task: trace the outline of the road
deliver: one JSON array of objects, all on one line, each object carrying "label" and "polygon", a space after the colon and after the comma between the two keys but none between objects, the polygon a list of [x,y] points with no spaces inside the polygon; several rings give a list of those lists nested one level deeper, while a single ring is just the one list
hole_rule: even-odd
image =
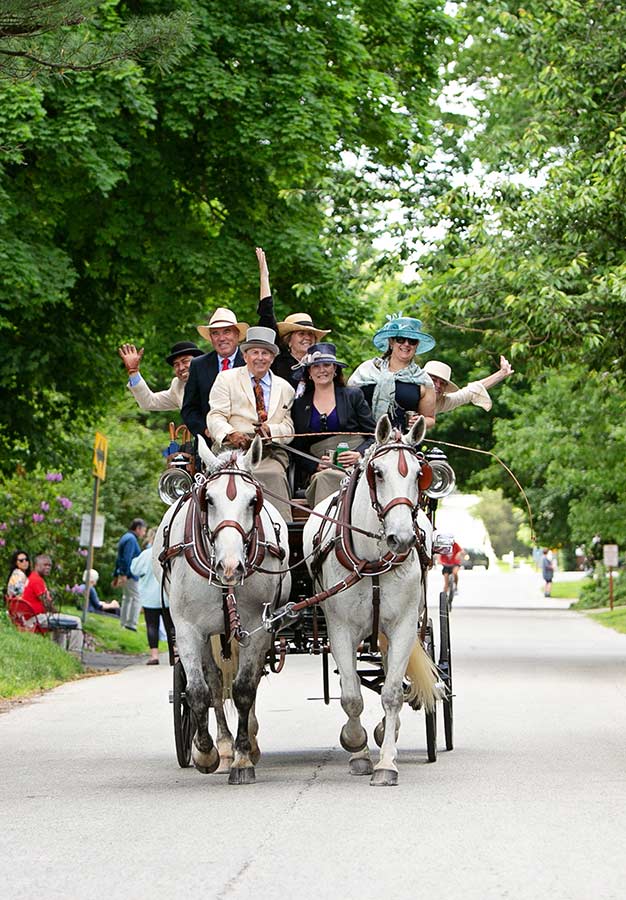
[{"label": "road", "polygon": [[[517,571],[509,575],[481,570],[464,572],[452,619],[454,653],[456,749],[427,764],[423,714],[405,710],[400,738],[400,785],[394,788],[372,790],[367,779],[350,777],[337,737],[343,716],[337,702],[323,706],[318,659],[290,658],[283,673],[263,681],[259,702],[261,758],[255,786],[229,787],[224,776],[206,776],[176,767],[168,698],[170,668],[133,666],[118,673],[71,683],[0,717],[0,850],[3,861],[3,896],[10,898],[230,898],[340,898],[357,896],[395,898],[580,900],[624,897],[626,870],[621,844],[626,834],[626,638],[541,597],[537,575]],[[369,731],[377,720],[378,697],[367,695],[365,721]]]}]

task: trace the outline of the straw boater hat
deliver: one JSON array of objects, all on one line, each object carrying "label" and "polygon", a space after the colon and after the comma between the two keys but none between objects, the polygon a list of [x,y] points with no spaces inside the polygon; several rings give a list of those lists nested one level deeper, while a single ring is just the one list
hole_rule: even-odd
[{"label": "straw boater hat", "polygon": [[202,355],[204,355],[202,350],[194,343],[189,341],[181,341],[173,345],[169,354],[164,360],[170,365],[172,365],[175,359],[181,356],[189,356],[196,357]]},{"label": "straw boater hat", "polygon": [[244,352],[255,347],[270,350],[275,356],[279,353],[279,349],[275,342],[276,334],[273,329],[260,326],[254,326],[247,329],[246,338],[245,342],[240,345],[241,352]]},{"label": "straw boater hat", "polygon": [[316,341],[318,341],[330,332],[330,330],[322,330],[315,327],[310,315],[306,313],[296,313],[286,317],[284,321],[277,323],[278,334],[281,339],[296,331],[308,331],[315,334]]},{"label": "straw boater hat", "polygon": [[451,381],[451,367],[448,365],[442,362],[434,360],[430,360],[424,365],[423,370],[431,376],[437,377],[447,382],[446,393],[453,393],[458,391],[459,387]]},{"label": "straw boater hat", "polygon": [[236,327],[239,332],[239,339],[243,340],[249,327],[248,323],[242,322],[238,322],[236,316],[230,309],[224,308],[217,308],[209,320],[207,325],[198,325],[197,329],[201,336],[210,341],[210,333],[211,329],[230,327]]},{"label": "straw boater hat", "polygon": [[403,337],[418,341],[415,351],[416,354],[426,352],[436,346],[434,338],[421,330],[422,324],[420,320],[411,317],[401,316],[389,317],[387,323],[374,334],[373,342],[378,350],[387,351],[389,339]]},{"label": "straw boater hat", "polygon": [[308,351],[303,357],[297,366],[291,368],[296,370],[318,364],[331,363],[342,368],[347,366],[346,362],[339,361],[336,357],[336,346],[332,343],[317,343],[309,347]]}]

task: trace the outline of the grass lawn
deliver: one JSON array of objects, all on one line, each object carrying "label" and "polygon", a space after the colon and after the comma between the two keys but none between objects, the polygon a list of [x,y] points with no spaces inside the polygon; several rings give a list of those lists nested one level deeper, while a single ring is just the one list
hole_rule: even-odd
[{"label": "grass lawn", "polygon": [[612,610],[588,614],[596,621],[605,626],[613,629],[621,633],[626,633],[626,607],[619,607]]},{"label": "grass lawn", "polygon": [[0,613],[0,698],[20,697],[36,691],[49,689],[73,678],[82,671],[80,660],[65,651],[52,641],[39,635],[17,631],[8,620],[5,614]]},{"label": "grass lawn", "polygon": [[572,581],[554,581],[552,585],[552,590],[551,594],[553,598],[562,599],[578,599],[582,588],[585,583],[584,579]]}]

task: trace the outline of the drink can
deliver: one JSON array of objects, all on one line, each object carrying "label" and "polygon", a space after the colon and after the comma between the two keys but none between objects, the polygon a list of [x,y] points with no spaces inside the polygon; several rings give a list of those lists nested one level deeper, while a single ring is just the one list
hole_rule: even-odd
[{"label": "drink can", "polygon": [[338,458],[340,454],[346,451],[350,450],[349,444],[345,442],[340,442],[337,446],[334,452],[333,457],[333,463],[342,468],[344,467],[338,462]]}]

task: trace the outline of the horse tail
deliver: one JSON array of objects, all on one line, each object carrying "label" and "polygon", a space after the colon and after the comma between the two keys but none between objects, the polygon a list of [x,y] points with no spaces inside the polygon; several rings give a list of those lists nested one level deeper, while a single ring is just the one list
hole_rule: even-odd
[{"label": "horse tail", "polygon": [[[436,665],[424,649],[421,640],[417,638],[412,648],[407,664],[406,677],[410,683],[410,688],[404,699],[415,708],[422,707],[429,712],[435,708],[436,701],[443,699],[443,695],[438,671]],[[388,646],[386,636],[381,633],[378,637],[379,644],[382,654],[386,653]]]},{"label": "horse tail", "polygon": [[239,644],[235,641],[230,641],[231,655],[229,659],[224,659],[222,654],[221,635],[212,635],[210,639],[211,651],[215,661],[222,674],[223,688],[222,700],[232,700],[232,686],[238,670],[239,660]]}]

